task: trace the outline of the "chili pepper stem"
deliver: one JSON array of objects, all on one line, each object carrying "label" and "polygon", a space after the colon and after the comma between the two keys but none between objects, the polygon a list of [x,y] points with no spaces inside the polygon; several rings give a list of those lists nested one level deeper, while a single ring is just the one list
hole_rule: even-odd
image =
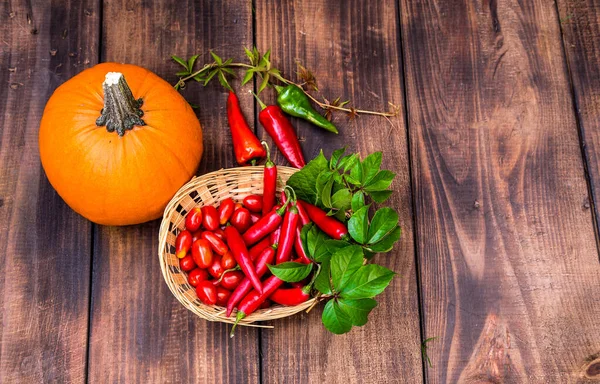
[{"label": "chili pepper stem", "polygon": [[223,271],[223,272],[220,277],[215,283],[215,284],[219,284],[222,280],[225,274],[231,272],[239,270],[241,270],[240,266],[238,265],[234,266],[236,267]]},{"label": "chili pepper stem", "polygon": [[254,96],[258,102],[261,107],[261,110],[263,110],[267,107],[258,96],[255,92],[251,91],[250,91]]},{"label": "chili pepper stem", "polygon": [[246,317],[245,313],[241,311],[237,312],[237,313],[235,322],[230,332],[230,338],[233,338],[234,336],[235,330],[239,322],[240,321]]}]

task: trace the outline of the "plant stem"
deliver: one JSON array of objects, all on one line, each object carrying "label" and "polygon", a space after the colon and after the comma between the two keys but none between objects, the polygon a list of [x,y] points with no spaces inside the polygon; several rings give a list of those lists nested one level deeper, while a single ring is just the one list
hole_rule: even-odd
[{"label": "plant stem", "polygon": [[[326,110],[330,109],[350,113],[374,115],[389,117],[397,116],[397,112],[381,112],[350,108],[344,108],[346,107],[332,105],[326,102],[320,101],[310,94],[304,89],[302,84],[296,83],[283,77],[277,77],[284,83],[290,85],[294,85],[300,88],[306,95],[310,99],[321,108]],[[180,79],[177,84],[179,86],[184,86],[186,81],[190,80],[196,76],[214,68],[225,67],[256,69],[256,66],[244,63],[230,63],[226,65],[220,65],[215,62],[207,64],[197,71],[187,76]],[[257,73],[261,74],[258,70]]]}]

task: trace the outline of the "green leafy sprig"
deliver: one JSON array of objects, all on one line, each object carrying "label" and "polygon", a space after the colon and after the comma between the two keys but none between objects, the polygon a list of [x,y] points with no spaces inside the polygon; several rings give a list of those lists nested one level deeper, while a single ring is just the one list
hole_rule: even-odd
[{"label": "green leafy sprig", "polygon": [[193,80],[207,85],[212,79],[217,78],[221,85],[228,90],[233,90],[228,80],[237,76],[235,70],[245,70],[242,80],[242,86],[251,81],[256,74],[260,79],[258,94],[270,85],[281,83],[285,85],[294,84],[304,91],[307,96],[321,108],[325,110],[325,116],[330,119],[334,110],[346,113],[351,120],[360,114],[366,114],[390,117],[398,115],[399,111],[398,107],[390,103],[392,112],[380,112],[361,109],[346,106],[350,101],[340,101],[340,96],[331,102],[324,97],[320,100],[308,92],[306,88],[318,91],[315,75],[297,61],[299,82],[295,82],[283,76],[279,70],[272,66],[269,49],[262,55],[255,46],[252,50],[244,48],[248,63],[234,62],[232,58],[224,59],[217,55],[214,51],[210,51],[213,61],[205,64],[199,69],[195,69],[199,55],[195,55],[186,60],[175,55],[170,57],[185,69],[176,73],[180,80],[174,85],[176,89],[184,88],[187,82]]},{"label": "green leafy sprig", "polygon": [[293,188],[298,198],[319,206],[347,223],[350,241],[332,239],[312,223],[304,226],[301,232],[302,246],[313,263],[308,265],[290,262],[268,267],[274,275],[287,282],[302,281],[314,271],[312,282],[314,289],[319,292],[320,300],[329,300],[325,306],[322,317],[323,325],[335,334],[347,333],[353,326],[363,326],[367,321],[368,315],[377,304],[374,297],[380,294],[389,284],[396,273],[383,266],[369,262],[376,253],[390,252],[400,237],[399,216],[394,209],[387,207],[374,210],[369,200],[380,202],[389,198],[389,188],[395,175],[389,171],[380,169],[382,157],[380,152],[372,154],[362,160],[358,154],[345,155],[345,148],[333,152],[331,158],[327,159],[322,152],[302,169],[288,179],[287,185]]}]

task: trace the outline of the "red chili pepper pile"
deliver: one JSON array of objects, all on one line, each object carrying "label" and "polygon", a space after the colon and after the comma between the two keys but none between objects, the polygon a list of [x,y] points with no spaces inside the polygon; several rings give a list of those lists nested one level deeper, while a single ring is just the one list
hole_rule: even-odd
[{"label": "red chili pepper pile", "polygon": [[[218,207],[208,206],[192,208],[186,216],[186,229],[179,233],[175,242],[175,253],[180,259],[180,269],[188,273],[188,283],[195,288],[200,301],[207,305],[225,306],[228,317],[237,306],[237,321],[270,304],[296,306],[309,299],[312,285],[305,282],[288,284],[270,273],[268,265],[283,263],[291,260],[307,264],[311,262],[303,248],[300,233],[303,225],[313,222],[325,232],[338,239],[346,237],[347,230],[343,224],[327,215],[317,207],[296,199],[295,193],[288,186],[281,196],[281,204],[277,204],[275,191],[277,168],[269,159],[265,165],[264,178],[264,195],[248,195],[239,203],[230,198],[224,199]],[[252,215],[257,219],[252,223]]]}]

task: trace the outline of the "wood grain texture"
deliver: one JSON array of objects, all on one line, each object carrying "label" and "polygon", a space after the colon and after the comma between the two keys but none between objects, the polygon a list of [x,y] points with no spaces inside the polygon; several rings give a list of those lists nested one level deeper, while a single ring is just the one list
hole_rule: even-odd
[{"label": "wood grain texture", "polygon": [[598,74],[600,70],[600,3],[590,0],[564,0],[557,2],[563,38],[563,42],[573,88],[576,111],[583,141],[584,154],[588,169],[593,202],[597,225],[599,195],[600,191],[600,78]]},{"label": "wood grain texture", "polygon": [[[158,220],[139,226],[119,228],[97,227],[94,251],[91,330],[89,376],[91,382],[205,383],[232,382],[254,383],[259,380],[258,330],[241,327],[233,340],[228,337],[229,326],[218,323],[210,323],[195,316],[176,301],[162,278],[157,256]],[[198,62],[208,62],[208,50],[213,49],[223,55],[243,55],[243,45],[252,45],[251,3],[244,1],[231,1],[220,3],[208,1],[195,2],[167,1],[156,2],[136,1],[111,1],[104,4],[103,31],[103,60],[128,62],[144,66],[173,83],[177,80],[173,74],[181,69],[169,58],[173,53],[186,58],[196,53],[205,53]],[[225,112],[226,93],[216,84],[204,88],[198,84],[190,84],[185,93],[188,100],[200,106],[199,117],[203,125],[205,151],[199,172],[234,166]],[[245,110],[252,111],[252,95],[243,98]]]},{"label": "wood grain texture", "polygon": [[[381,150],[384,154],[384,165],[398,174],[393,186],[395,193],[390,202],[399,211],[403,237],[395,251],[377,260],[400,274],[378,299],[380,305],[371,313],[369,323],[361,328],[354,328],[349,334],[338,336],[330,334],[321,323],[322,305],[311,312],[274,322],[275,330],[262,330],[263,378],[266,383],[357,383],[422,382],[422,373],[415,262],[413,242],[412,213],[406,132],[401,110],[400,116],[389,122],[379,117],[362,116],[350,123],[343,114],[334,118],[340,130],[338,137],[297,119],[292,120],[301,140],[307,160],[316,156],[322,147],[328,156],[335,149],[348,145],[349,151],[359,151],[362,155]],[[375,2],[349,1],[340,6],[328,1],[260,1],[256,1],[256,41],[261,50],[272,49],[272,62],[287,75],[295,78],[296,60],[300,60],[316,76],[320,92],[331,99],[339,96],[353,100],[355,105],[373,110],[386,110],[389,101],[401,107],[403,103],[396,3],[392,1]],[[263,96],[266,101],[273,102],[274,91],[266,91]],[[276,160],[282,164],[286,161],[278,154]],[[267,137],[265,132],[259,127],[261,136]]]},{"label": "wood grain texture", "polygon": [[94,64],[98,57],[98,1],[89,0],[81,2],[5,1],[0,3],[0,311],[0,383],[63,382],[81,383],[85,382],[87,325],[88,321],[91,225],[67,206],[51,187],[41,167],[38,146],[38,128],[45,103],[57,86],[81,70]]},{"label": "wood grain texture", "polygon": [[425,337],[438,337],[429,347],[433,368],[426,369],[428,382],[573,382],[583,379],[582,366],[597,357],[600,347],[600,302],[595,294],[600,286],[600,269],[591,212],[585,205],[588,195],[555,6],[545,1],[401,1],[401,13],[414,189],[425,330]]}]

